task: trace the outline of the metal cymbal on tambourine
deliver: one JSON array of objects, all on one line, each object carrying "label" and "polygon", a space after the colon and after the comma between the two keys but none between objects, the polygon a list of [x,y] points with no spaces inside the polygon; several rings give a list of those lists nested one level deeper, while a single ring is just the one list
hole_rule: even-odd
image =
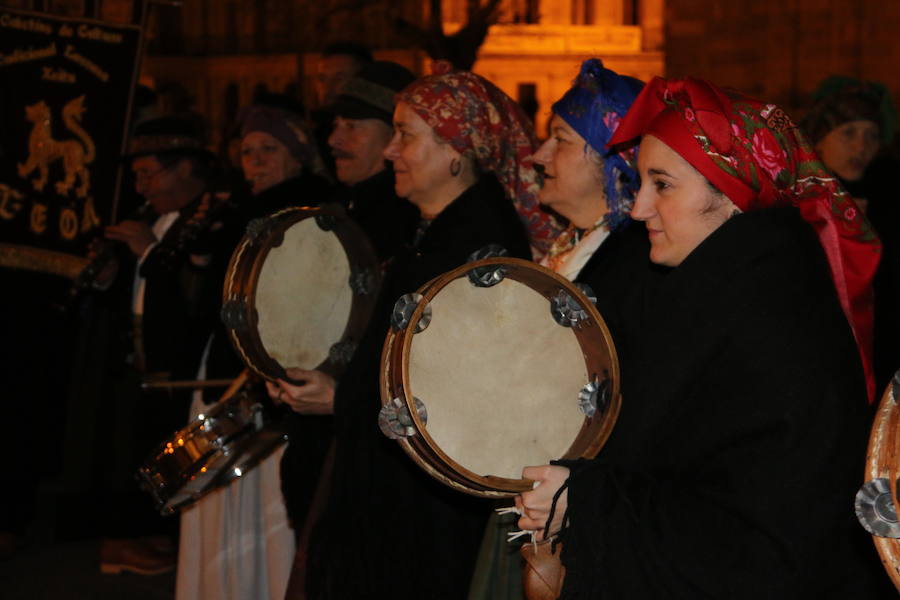
[{"label": "metal cymbal on tambourine", "polygon": [[865,481],[856,496],[855,509],[861,525],[870,533],[883,563],[896,588],[900,591],[900,528],[896,508],[898,504],[897,484],[900,473],[900,407],[897,402],[900,397],[900,371],[898,371],[884,393],[870,435],[866,466]]},{"label": "metal cymbal on tambourine", "polygon": [[397,300],[382,356],[381,381],[382,409],[378,422],[386,436],[396,440],[421,468],[446,485],[469,494],[486,497],[509,497],[531,488],[533,482],[521,478],[521,468],[561,458],[594,457],[608,438],[620,408],[618,361],[609,331],[586,292],[552,271],[531,262],[494,255],[490,258],[477,260],[449,272]]}]

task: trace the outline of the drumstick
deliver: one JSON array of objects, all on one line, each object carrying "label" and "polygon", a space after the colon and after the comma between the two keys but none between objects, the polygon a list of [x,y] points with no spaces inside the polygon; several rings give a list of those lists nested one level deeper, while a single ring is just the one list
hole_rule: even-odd
[{"label": "drumstick", "polygon": [[230,386],[234,380],[230,379],[211,379],[209,380],[191,380],[169,381],[145,381],[141,383],[141,388],[145,390],[190,389],[223,388]]},{"label": "drumstick", "polygon": [[238,392],[245,384],[248,380],[250,376],[249,370],[245,368],[236,378],[228,382],[228,389],[223,394],[219,401],[223,401],[229,398]]}]

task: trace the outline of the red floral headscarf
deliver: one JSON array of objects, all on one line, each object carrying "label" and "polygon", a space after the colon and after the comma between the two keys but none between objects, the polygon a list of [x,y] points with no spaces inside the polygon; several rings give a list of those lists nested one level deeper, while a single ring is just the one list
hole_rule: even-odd
[{"label": "red floral headscarf", "polygon": [[539,146],[530,121],[519,106],[507,95],[493,84],[480,76],[467,71],[452,70],[448,63],[439,60],[433,67],[434,74],[415,81],[398,94],[397,100],[405,102],[444,140],[460,153],[473,158],[481,170],[494,173],[514,204],[528,231],[531,244],[536,254],[543,255],[563,228],[551,215],[541,210],[537,197],[540,189],[539,177],[532,163],[531,156]]},{"label": "red floral headscarf", "polygon": [[813,227],[826,254],[841,306],[853,330],[865,372],[870,403],[875,394],[872,364],[873,317],[871,284],[881,253],[880,241],[853,201],[821,162],[803,135],[784,111],[773,104],[766,104],[729,90],[725,91],[699,79],[667,80],[657,77],[640,94],[610,142],[611,146],[630,142],[643,135],[652,134],[677,152],[743,211],[790,203],[798,208],[803,218]]}]

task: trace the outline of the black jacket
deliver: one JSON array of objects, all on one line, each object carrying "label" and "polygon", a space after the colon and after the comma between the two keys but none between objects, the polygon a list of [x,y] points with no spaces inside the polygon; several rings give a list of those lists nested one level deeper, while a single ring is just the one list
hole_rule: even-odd
[{"label": "black jacket", "polygon": [[375,313],[358,351],[338,385],[335,402],[337,452],[332,487],[325,513],[316,527],[309,550],[308,581],[309,597],[317,600],[352,598],[444,598],[456,600],[465,596],[490,503],[454,491],[432,479],[413,462],[394,441],[382,436],[377,424],[380,401],[378,377],[382,344],[388,329],[391,310],[398,296],[412,292],[433,278],[466,262],[471,253],[495,242],[507,248],[512,256],[529,257],[526,234],[515,210],[493,178],[480,181],[449,205],[430,225],[417,245],[404,247],[389,266]]},{"label": "black jacket", "polygon": [[375,175],[353,186],[337,186],[332,199],[344,206],[351,218],[361,227],[368,237],[380,261],[383,262],[394,257],[411,238],[419,220],[419,210],[406,200],[398,197],[394,189],[394,178],[392,169],[386,168]]},{"label": "black jacket", "polygon": [[[196,375],[202,351],[217,319],[221,293],[221,273],[227,260],[225,223],[232,208],[228,200],[207,193],[182,209],[178,218],[140,264],[139,273],[145,280],[142,323],[143,345],[147,374],[166,373],[173,379],[193,379]],[[120,270],[118,285],[131,289],[133,269]],[[206,261],[198,263],[191,259],[196,256],[205,257]],[[199,205],[206,201],[210,202],[209,210]]]},{"label": "black jacket", "polygon": [[870,541],[855,519],[852,500],[861,480],[868,426],[864,380],[852,334],[837,301],[826,260],[811,228],[790,208],[757,211],[733,217],[712,234],[676,269],[650,268],[640,290],[632,295],[629,319],[619,325],[624,369],[622,414],[606,446],[595,460],[570,463],[568,528],[563,535],[563,561],[567,569],[563,598],[655,599],[846,598],[875,597],[872,586],[882,582]]}]

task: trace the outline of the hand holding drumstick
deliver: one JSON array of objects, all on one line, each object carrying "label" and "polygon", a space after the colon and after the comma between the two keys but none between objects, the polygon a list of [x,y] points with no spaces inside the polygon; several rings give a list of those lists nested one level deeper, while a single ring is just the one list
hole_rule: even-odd
[{"label": "hand holding drumstick", "polygon": [[335,381],[332,377],[318,370],[307,370],[296,368],[286,370],[287,375],[296,381],[303,381],[299,386],[280,379],[275,383],[267,381],[266,386],[270,397],[278,404],[285,403],[296,413],[311,415],[322,415],[333,414]]},{"label": "hand holding drumstick", "polygon": [[[535,481],[535,488],[529,491],[523,492],[515,498],[516,507],[521,515],[517,525],[523,530],[535,531],[537,540],[544,540],[544,530],[546,526],[554,496],[560,488],[567,480],[570,473],[568,468],[550,465],[524,467],[521,477]],[[560,531],[567,506],[567,494],[568,490],[564,490],[557,501],[552,523],[549,528],[550,536],[554,535]]]}]

